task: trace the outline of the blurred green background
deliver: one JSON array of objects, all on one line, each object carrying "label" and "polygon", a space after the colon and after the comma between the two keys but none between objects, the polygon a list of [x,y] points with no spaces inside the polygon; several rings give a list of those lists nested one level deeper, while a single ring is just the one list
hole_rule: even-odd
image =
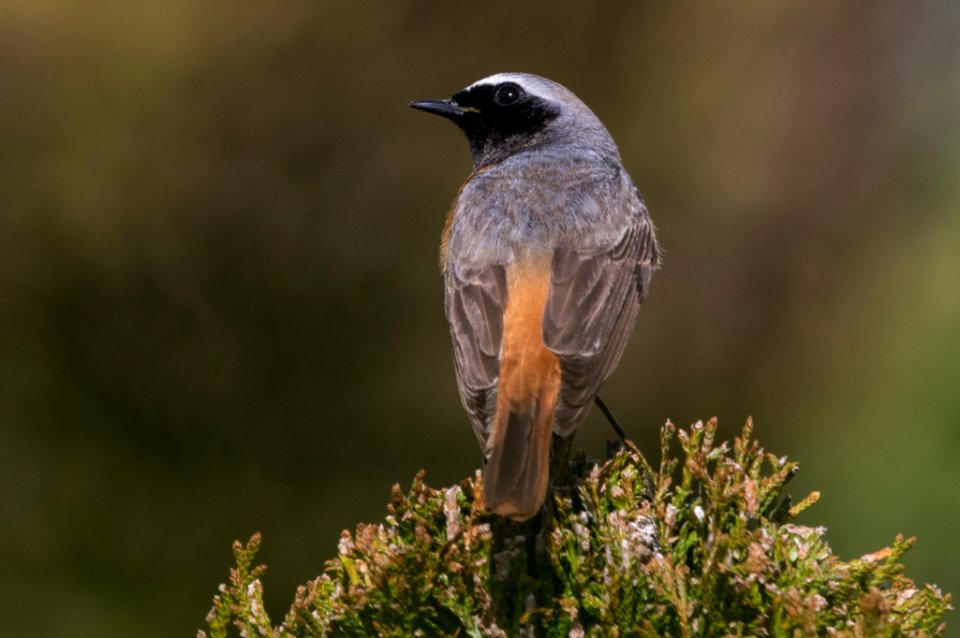
[{"label": "blurred green background", "polygon": [[[626,356],[603,394],[629,430],[655,458],[656,432],[668,417],[681,426],[717,414],[728,437],[752,414],[765,447],[801,461],[793,493],[824,492],[804,521],[828,526],[833,548],[848,559],[887,545],[898,531],[920,537],[907,561],[908,575],[960,593],[960,34],[960,4],[953,2],[574,2],[487,3],[127,0],[3,0],[0,7],[0,509],[0,615],[8,636],[193,635],[231,563],[230,542],[262,530],[269,610],[279,619],[298,584],[318,574],[335,552],[340,530],[382,517],[390,486],[425,468],[431,485],[454,483],[477,468],[480,453],[456,395],[436,255],[444,213],[471,165],[466,144],[455,127],[406,108],[409,99],[443,97],[497,70],[528,70],[556,79],[578,93],[607,124],[658,225],[666,256]],[[611,431],[594,413],[578,433],[578,445],[599,456]]]}]

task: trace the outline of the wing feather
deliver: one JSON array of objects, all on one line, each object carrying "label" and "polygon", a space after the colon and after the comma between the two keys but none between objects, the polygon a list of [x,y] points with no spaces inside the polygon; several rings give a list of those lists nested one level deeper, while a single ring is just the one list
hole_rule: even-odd
[{"label": "wing feather", "polygon": [[499,365],[499,358],[503,329],[503,312],[506,302],[507,289],[505,268],[499,264],[484,267],[466,268],[448,267],[445,272],[446,288],[445,308],[450,327],[458,385],[461,399],[482,449],[486,450],[489,428],[495,410]]},{"label": "wing feather", "polygon": [[544,313],[543,334],[546,345],[561,358],[562,386],[554,429],[561,435],[571,434],[584,416],[604,380],[612,373],[624,350],[641,304],[646,297],[653,271],[658,263],[658,252],[652,228],[645,211],[618,239],[599,249],[582,250],[574,246],[558,248],[553,257],[551,287]]}]

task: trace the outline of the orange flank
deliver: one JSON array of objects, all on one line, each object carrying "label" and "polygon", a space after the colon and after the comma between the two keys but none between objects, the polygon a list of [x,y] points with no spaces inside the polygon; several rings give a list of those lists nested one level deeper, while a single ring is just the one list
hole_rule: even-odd
[{"label": "orange flank", "polygon": [[456,202],[453,203],[446,216],[441,238],[439,257],[439,263],[441,272],[445,272],[450,235],[456,209]]},{"label": "orange flank", "polygon": [[439,260],[441,271],[445,271],[449,243],[449,239],[453,222],[456,212],[457,204],[460,200],[464,189],[474,177],[493,168],[493,164],[473,170],[458,191],[457,196],[451,206],[447,213],[442,231]]}]

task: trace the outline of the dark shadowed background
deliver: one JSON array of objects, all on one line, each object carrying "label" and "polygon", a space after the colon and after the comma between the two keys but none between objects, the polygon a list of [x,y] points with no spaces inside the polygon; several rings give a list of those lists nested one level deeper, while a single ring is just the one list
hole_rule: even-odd
[{"label": "dark shadowed background", "polygon": [[[452,125],[406,108],[410,99],[444,97],[488,73],[527,70],[561,81],[586,101],[609,127],[657,223],[666,257],[624,360],[603,394],[632,434],[656,461],[656,432],[668,417],[681,426],[716,414],[727,437],[751,414],[766,448],[801,461],[793,493],[824,492],[804,521],[828,526],[832,547],[847,559],[887,545],[898,531],[920,537],[907,559],[908,575],[960,593],[960,4],[948,0],[908,2],[517,2],[467,3],[336,1],[249,2],[12,0],[0,4],[0,578],[0,616],[8,636],[193,635],[231,563],[230,542],[261,530],[269,609],[279,620],[297,585],[320,573],[344,528],[383,517],[390,487],[425,467],[431,485],[455,483],[478,467],[479,451],[456,394],[436,257],[443,215],[471,166],[466,142]],[[577,445],[599,455],[612,431],[593,413],[578,434]]]}]

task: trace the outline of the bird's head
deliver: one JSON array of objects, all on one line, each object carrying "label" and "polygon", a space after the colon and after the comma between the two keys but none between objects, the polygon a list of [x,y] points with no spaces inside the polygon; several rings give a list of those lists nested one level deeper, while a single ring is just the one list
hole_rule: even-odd
[{"label": "bird's head", "polygon": [[538,150],[554,145],[580,146],[616,152],[613,142],[603,125],[587,106],[570,91],[558,83],[535,75],[522,73],[501,73],[479,80],[447,99],[412,101],[410,107],[447,118],[456,124],[467,135],[475,165],[479,167],[497,163],[519,153]]}]

